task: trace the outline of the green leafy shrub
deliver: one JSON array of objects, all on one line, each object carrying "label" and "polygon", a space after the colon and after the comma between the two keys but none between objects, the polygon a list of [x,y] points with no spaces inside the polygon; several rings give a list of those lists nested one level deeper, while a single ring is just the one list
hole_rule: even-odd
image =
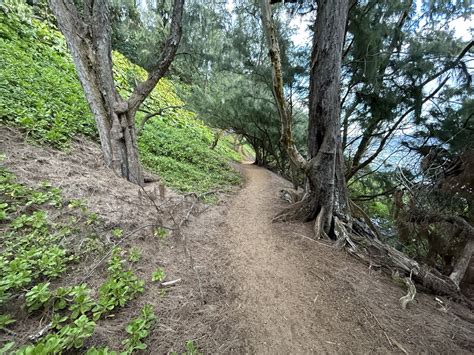
[{"label": "green leafy shrub", "polygon": [[28,345],[19,349],[16,353],[17,355],[50,354],[57,354],[73,348],[78,349],[84,345],[84,341],[91,336],[95,328],[95,322],[90,320],[87,316],[83,315],[70,324],[65,326],[57,333],[49,334],[43,338],[37,343],[34,345]]},{"label": "green leafy shrub", "polygon": [[16,322],[16,320],[12,318],[9,314],[4,314],[0,315],[0,329],[5,327]]},{"label": "green leafy shrub", "polygon": [[77,78],[74,67],[67,53],[66,46],[64,39],[59,33],[50,29],[48,25],[32,18],[24,19],[9,8],[8,15],[0,10],[0,120],[14,123],[27,131],[30,136],[40,143],[46,143],[59,148],[66,147],[71,138],[79,133],[92,137],[96,137],[95,124],[85,99],[82,88]]},{"label": "green leafy shrub", "polygon": [[36,285],[32,288],[26,294],[26,303],[29,311],[33,311],[38,309],[42,307],[45,303],[49,301],[51,294],[49,290],[49,282],[47,283],[40,283]]},{"label": "green leafy shrub", "polygon": [[136,247],[132,247],[130,251],[129,250],[129,254],[128,261],[134,263],[135,263],[139,261],[141,257],[141,254],[138,248]]},{"label": "green leafy shrub", "polygon": [[186,342],[186,355],[198,355],[202,354],[198,351],[198,349],[193,340],[190,340]]},{"label": "green leafy shrub", "polygon": [[[17,292],[38,278],[56,278],[66,270],[66,264],[75,257],[68,256],[65,247],[58,245],[58,241],[71,232],[71,228],[61,228],[60,224],[50,222],[47,210],[51,208],[59,208],[62,202],[59,190],[43,183],[36,189],[17,183],[14,175],[0,167],[0,198],[3,202],[2,215],[3,233],[9,237],[0,239],[0,275],[0,305],[10,297],[12,291]],[[47,284],[38,284],[27,293],[27,305],[30,310],[36,310],[46,301],[47,289]]]},{"label": "green leafy shrub", "polygon": [[166,276],[165,271],[162,267],[158,267],[152,274],[152,281],[155,282],[162,282],[165,278]]},{"label": "green leafy shrub", "polygon": [[145,350],[147,346],[142,340],[148,336],[150,328],[156,318],[151,305],[145,305],[140,313],[140,317],[136,319],[131,321],[126,328],[126,330],[129,335],[127,339],[122,342],[125,348],[125,354],[131,354],[135,350]]}]

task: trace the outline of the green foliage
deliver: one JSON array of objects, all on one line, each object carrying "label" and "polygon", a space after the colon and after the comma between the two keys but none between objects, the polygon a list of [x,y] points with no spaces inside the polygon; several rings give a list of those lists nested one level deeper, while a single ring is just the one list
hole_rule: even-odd
[{"label": "green foliage", "polygon": [[145,305],[140,313],[140,317],[136,319],[131,321],[126,328],[126,330],[129,335],[127,339],[122,342],[125,348],[125,354],[131,354],[135,350],[145,350],[147,346],[143,343],[143,339],[147,337],[149,333],[150,328],[156,318],[151,305]]},{"label": "green foliage", "polygon": [[209,150],[209,140],[199,134],[194,134],[186,128],[171,128],[161,120],[157,119],[152,123],[156,129],[145,131],[139,141],[142,157],[142,162],[151,169],[159,173],[165,183],[183,192],[195,191],[199,193],[232,185],[238,184],[241,178],[239,174],[231,168],[218,152]]},{"label": "green foliage", "polygon": [[159,227],[155,229],[153,233],[154,237],[161,239],[159,240],[164,240],[166,239],[168,235],[168,231],[166,229]]},{"label": "green foliage", "polygon": [[118,353],[118,352],[111,350],[110,351],[108,347],[102,348],[97,348],[93,347],[87,350],[86,355],[117,355]]},{"label": "green foliage", "polygon": [[98,319],[103,314],[111,311],[118,306],[123,307],[125,303],[144,291],[144,281],[138,278],[131,270],[125,271],[123,267],[125,261],[120,258],[121,248],[115,248],[108,264],[108,269],[109,276],[99,290],[99,300],[97,305],[93,309],[94,319]]},{"label": "green foliage", "polygon": [[16,320],[12,318],[9,314],[4,314],[0,315],[0,329],[5,327],[10,324],[12,324],[16,322]]},{"label": "green foliage", "polygon": [[8,354],[8,351],[14,347],[15,343],[15,342],[11,341],[13,342],[8,342],[3,345],[0,349],[0,354]]},{"label": "green foliage", "polygon": [[186,343],[186,355],[199,355],[201,354],[198,350],[197,346],[195,345],[193,340],[188,340]]},{"label": "green foliage", "polygon": [[395,188],[394,179],[394,174],[390,172],[374,172],[369,168],[367,168],[362,170],[348,186],[351,197],[368,215],[380,222],[383,222],[387,225],[391,223],[391,214],[392,198],[390,193],[384,196],[384,193],[392,191],[393,192]]},{"label": "green foliage", "polygon": [[48,302],[51,296],[51,293],[49,289],[49,282],[47,283],[40,283],[36,285],[32,288],[26,294],[26,304],[29,311],[39,310],[44,304]]},{"label": "green foliage", "polygon": [[[60,33],[50,28],[46,22],[40,22],[27,15],[21,16],[11,8],[3,6],[0,14],[0,120],[9,124],[14,124],[22,128],[37,142],[51,145],[57,148],[66,148],[71,139],[78,134],[84,134],[93,138],[97,138],[96,128],[63,38]],[[235,157],[235,153],[225,145],[221,145],[214,151],[209,148],[212,141],[212,132],[189,111],[183,108],[166,109],[162,116],[151,119],[146,125],[139,139],[139,147],[143,164],[160,175],[166,184],[179,190],[201,192],[240,183],[240,176],[226,164],[227,159]],[[137,123],[141,122],[146,113],[156,112],[165,107],[184,107],[183,103],[176,93],[176,84],[164,77],[150,95],[137,115]],[[128,97],[137,83],[146,78],[147,74],[145,70],[131,63],[121,54],[114,51],[113,55],[115,83],[121,95]],[[0,210],[0,221],[6,206],[1,205]]]},{"label": "green foliage", "polygon": [[162,282],[165,278],[166,276],[165,271],[162,267],[158,267],[152,274],[152,281],[155,282]]},{"label": "green foliage", "polygon": [[70,305],[68,309],[71,313],[70,314],[71,319],[77,319],[80,315],[84,315],[91,311],[95,304],[93,300],[90,295],[91,290],[87,286],[85,283],[80,285],[74,286],[68,294],[73,297]]},{"label": "green foliage", "polygon": [[15,354],[20,355],[49,354],[63,353],[62,352],[73,348],[78,349],[83,346],[85,339],[91,336],[95,328],[95,322],[90,320],[87,316],[82,315],[71,324],[65,326],[57,333],[49,334],[43,338],[37,343],[34,345],[28,345],[19,349]]},{"label": "green foliage", "polygon": [[140,250],[136,247],[132,247],[129,253],[128,261],[134,263],[138,262],[140,260],[141,256]]},{"label": "green foliage", "polygon": [[122,237],[123,233],[123,230],[120,228],[114,228],[112,231],[112,233],[113,237],[118,238]]},{"label": "green foliage", "polygon": [[[66,270],[66,264],[74,258],[67,255],[64,246],[58,245],[58,241],[70,233],[71,229],[63,227],[50,221],[47,209],[58,208],[62,205],[60,191],[44,183],[37,189],[30,188],[16,182],[14,175],[0,167],[0,198],[3,202],[2,209],[3,237],[0,241],[1,250],[0,255],[0,269],[2,277],[0,279],[0,305],[10,297],[10,291],[18,291],[30,284],[34,280],[45,277],[50,278],[56,278]],[[38,309],[46,300],[48,283],[34,286],[27,295],[28,307],[32,310]]]},{"label": "green foliage", "polygon": [[[38,188],[31,188],[17,182],[13,174],[0,167],[0,198],[2,202],[2,236],[0,240],[0,305],[13,297],[24,293],[25,305],[30,312],[45,308],[51,322],[51,332],[33,345],[27,345],[17,349],[17,354],[45,354],[60,353],[83,347],[84,340],[91,336],[94,330],[96,321],[118,307],[122,307],[129,301],[144,291],[144,281],[139,279],[132,271],[123,269],[126,261],[122,259],[122,250],[115,247],[108,262],[108,277],[100,287],[96,299],[86,283],[50,289],[51,283],[42,281],[60,277],[66,270],[68,262],[78,259],[74,254],[75,239],[67,239],[77,231],[76,224],[80,219],[85,235],[89,235],[89,220],[91,216],[83,200],[63,201],[59,190],[44,182]],[[8,315],[0,315],[0,329],[16,322]],[[140,346],[140,337],[136,337],[129,347]],[[8,351],[15,346],[9,343],[0,351]],[[64,216],[63,220],[52,220],[51,215]],[[137,255],[137,250],[132,248],[130,255]]]},{"label": "green foliage", "polygon": [[77,79],[74,67],[67,53],[65,41],[59,33],[51,30],[48,25],[32,18],[23,19],[14,11],[10,8],[4,8],[0,13],[0,121],[16,124],[24,129],[32,138],[41,143],[46,143],[56,147],[62,148],[66,147],[71,138],[79,133],[92,137],[96,136],[95,125],[84,97],[82,88]]}]

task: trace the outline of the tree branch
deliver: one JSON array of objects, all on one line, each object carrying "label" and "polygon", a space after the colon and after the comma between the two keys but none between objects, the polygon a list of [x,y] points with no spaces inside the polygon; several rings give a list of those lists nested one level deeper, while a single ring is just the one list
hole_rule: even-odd
[{"label": "tree branch", "polygon": [[[354,176],[356,172],[368,165],[378,156],[385,146],[388,140],[407,116],[416,109],[412,107],[406,111],[392,126],[388,131],[386,135],[382,138],[376,151],[368,158],[363,162],[357,165],[353,165],[351,169],[347,175],[347,181]],[[423,105],[425,103],[437,94],[446,83],[449,79],[449,75],[439,84],[437,88],[426,97],[422,102]]]},{"label": "tree branch", "polygon": [[128,105],[131,112],[136,112],[145,99],[155,87],[160,79],[166,74],[176,54],[182,35],[182,20],[184,4],[185,0],[174,0],[172,19],[170,33],[159,60],[149,73],[147,80],[137,85],[134,91],[128,101]]},{"label": "tree branch", "polygon": [[422,83],[421,82],[420,86],[423,87],[430,82],[434,80],[440,76],[456,66],[462,59],[467,52],[474,46],[474,41],[471,41],[471,42],[467,44],[467,46],[463,49],[455,60],[447,65],[446,67],[437,73],[428,78]]},{"label": "tree branch", "polygon": [[143,129],[145,125],[150,119],[154,117],[163,115],[163,114],[166,110],[173,109],[177,109],[185,107],[182,105],[180,106],[168,106],[161,108],[156,112],[152,113],[148,113],[143,119],[140,124],[139,128],[137,130],[137,136],[140,135],[140,134]]}]

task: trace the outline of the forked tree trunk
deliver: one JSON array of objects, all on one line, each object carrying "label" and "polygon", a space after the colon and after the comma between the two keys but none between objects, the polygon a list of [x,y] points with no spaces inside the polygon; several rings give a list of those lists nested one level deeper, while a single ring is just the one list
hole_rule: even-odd
[{"label": "forked tree trunk", "polygon": [[176,52],[181,36],[181,23],[184,0],[175,0],[172,19],[171,32],[158,62],[150,73],[147,80],[137,86],[129,100],[125,101],[119,94],[115,87],[112,66],[112,54],[109,15],[107,0],[84,0],[82,12],[78,10],[72,0],[49,0],[50,6],[56,18],[59,28],[65,37],[71,52],[74,63],[87,100],[96,122],[105,162],[116,174],[134,183],[142,185],[144,181],[138,153],[135,123],[135,117],[139,107],[166,72]]},{"label": "forked tree trunk", "polygon": [[348,0],[318,0],[317,16],[314,28],[313,47],[311,59],[310,80],[308,143],[308,160],[304,159],[295,146],[292,134],[292,118],[284,95],[280,53],[275,27],[271,17],[271,8],[268,0],[262,0],[262,21],[269,48],[269,53],[272,64],[273,82],[273,92],[278,108],[282,126],[281,130],[282,134],[281,140],[293,164],[305,172],[308,182],[308,188],[302,200],[286,209],[276,219],[281,220],[298,219],[308,221],[316,218],[315,225],[315,236],[334,235],[334,213],[346,220],[348,216],[345,180],[343,174],[343,163],[339,129],[340,101],[340,77],[344,34],[348,10]]}]

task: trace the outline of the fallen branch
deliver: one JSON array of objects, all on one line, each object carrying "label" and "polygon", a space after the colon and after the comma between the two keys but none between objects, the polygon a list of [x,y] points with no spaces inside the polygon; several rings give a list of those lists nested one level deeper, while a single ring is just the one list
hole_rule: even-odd
[{"label": "fallen branch", "polygon": [[28,336],[28,339],[32,341],[36,341],[35,340],[40,338],[50,330],[52,326],[52,323],[48,323],[48,324],[33,334]]},{"label": "fallen branch", "polygon": [[182,281],[182,279],[180,278],[175,280],[164,282],[161,283],[161,286],[168,287],[168,286],[172,286]]},{"label": "fallen branch", "polygon": [[406,351],[403,346],[396,340],[392,338],[391,337],[392,342],[405,354],[408,355],[407,349]]}]

